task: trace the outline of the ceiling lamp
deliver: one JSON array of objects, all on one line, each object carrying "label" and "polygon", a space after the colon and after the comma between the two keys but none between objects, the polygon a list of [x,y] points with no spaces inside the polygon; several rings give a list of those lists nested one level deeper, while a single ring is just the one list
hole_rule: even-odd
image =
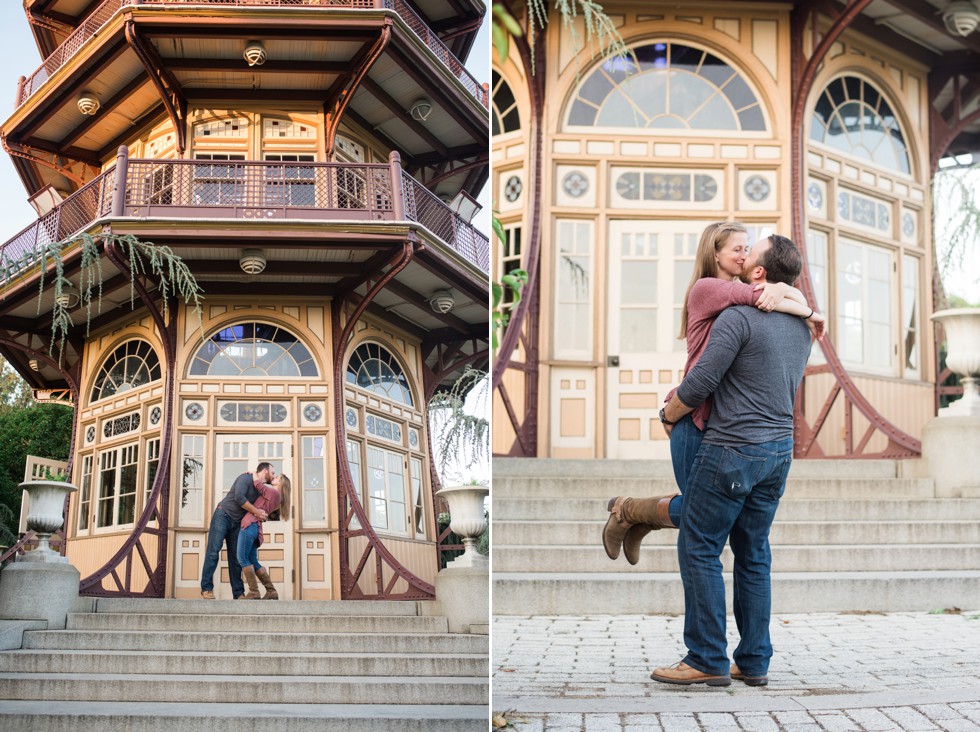
[{"label": "ceiling lamp", "polygon": [[249,66],[259,66],[265,63],[267,56],[266,50],[260,41],[254,40],[248,42],[244,50],[243,55]]},{"label": "ceiling lamp", "polygon": [[432,109],[432,105],[431,101],[425,98],[418,98],[413,104],[410,111],[412,118],[423,123],[429,116]]},{"label": "ceiling lamp", "polygon": [[455,305],[455,300],[450,290],[438,290],[430,297],[428,301],[432,310],[437,313],[445,314],[451,311]]},{"label": "ceiling lamp", "polygon": [[243,272],[250,275],[256,275],[265,270],[267,261],[262,251],[255,249],[246,249],[238,262]]},{"label": "ceiling lamp", "polygon": [[39,371],[40,367],[38,359],[29,359],[29,367],[34,371]]},{"label": "ceiling lamp", "polygon": [[965,37],[971,34],[980,23],[980,13],[974,3],[967,0],[959,0],[949,4],[942,16],[947,29],[950,33]]},{"label": "ceiling lamp", "polygon": [[60,294],[56,295],[55,302],[61,307],[65,309],[69,309],[74,307],[80,303],[80,296],[70,281],[64,281],[62,285]]},{"label": "ceiling lamp", "polygon": [[77,107],[82,114],[89,116],[95,115],[100,107],[100,103],[97,97],[93,93],[85,91],[87,92],[82,92],[77,101]]}]

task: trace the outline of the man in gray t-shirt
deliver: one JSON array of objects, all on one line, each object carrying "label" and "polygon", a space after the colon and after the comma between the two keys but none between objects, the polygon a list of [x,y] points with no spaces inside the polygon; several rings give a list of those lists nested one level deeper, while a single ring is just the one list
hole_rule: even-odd
[{"label": "man in gray t-shirt", "polygon": [[[771,598],[769,533],[792,460],[795,397],[810,352],[811,336],[802,318],[779,313],[766,314],[753,307],[740,306],[724,310],[715,321],[707,348],[665,409],[663,418],[674,423],[713,393],[713,407],[700,450],[688,478],[678,542],[678,554],[686,601],[684,639],[689,653],[674,667],[655,669],[650,677],[663,683],[727,686],[733,677],[751,685],[766,685],[772,649],[769,632]],[[745,274],[761,266],[766,281],[792,283],[800,274],[803,259],[793,242],[775,234],[754,245],[745,264]],[[741,639],[730,667],[727,653],[725,589],[720,558],[727,539],[734,555],[734,614]]]},{"label": "man in gray t-shirt", "polygon": [[213,586],[213,576],[218,564],[222,543],[226,545],[229,567],[229,577],[234,599],[244,594],[244,584],[242,578],[242,569],[237,558],[238,535],[241,527],[241,522],[246,513],[251,513],[261,520],[266,520],[267,514],[264,510],[256,508],[253,503],[260,495],[256,485],[260,483],[271,483],[275,475],[274,467],[269,462],[262,462],[257,467],[254,474],[244,473],[237,477],[228,493],[217,505],[211,519],[201,579],[201,590],[203,599],[214,599]]}]

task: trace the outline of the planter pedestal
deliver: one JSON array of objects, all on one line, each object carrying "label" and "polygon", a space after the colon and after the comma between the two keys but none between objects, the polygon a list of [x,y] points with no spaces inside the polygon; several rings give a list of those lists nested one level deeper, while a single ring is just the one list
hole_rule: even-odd
[{"label": "planter pedestal", "polygon": [[80,573],[67,560],[49,547],[48,538],[63,525],[62,513],[65,497],[77,489],[70,484],[54,481],[29,481],[19,485],[30,495],[30,507],[27,519],[27,528],[36,532],[38,539],[38,548],[19,557],[0,572],[0,619],[31,620],[46,620],[48,630],[65,629],[67,614],[71,611],[79,596]]}]

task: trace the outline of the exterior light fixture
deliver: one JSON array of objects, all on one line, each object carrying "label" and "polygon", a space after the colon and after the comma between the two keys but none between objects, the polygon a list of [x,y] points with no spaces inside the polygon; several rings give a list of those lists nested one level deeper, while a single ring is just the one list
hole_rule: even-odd
[{"label": "exterior light fixture", "polygon": [[964,37],[970,35],[980,23],[980,12],[974,3],[967,0],[959,0],[950,3],[942,15],[946,28],[950,33]]},{"label": "exterior light fixture", "polygon": [[248,42],[244,50],[243,55],[249,66],[259,66],[265,63],[267,56],[266,50],[261,42],[257,40],[253,40]]},{"label": "exterior light fixture", "polygon": [[428,301],[432,310],[437,313],[445,314],[451,311],[455,305],[455,300],[450,290],[439,290],[432,294]]},{"label": "exterior light fixture", "polygon": [[95,115],[98,111],[100,107],[100,100],[92,93],[87,91],[82,93],[77,100],[77,107],[82,114],[89,116]]},{"label": "exterior light fixture", "polygon": [[253,249],[246,249],[240,259],[239,264],[243,272],[250,275],[256,275],[265,270],[267,263],[266,258],[261,250]]},{"label": "exterior light fixture", "polygon": [[431,101],[425,98],[418,98],[412,105],[410,112],[412,118],[423,123],[428,118],[432,110],[432,105]]},{"label": "exterior light fixture", "polygon": [[29,367],[34,371],[39,371],[40,367],[39,362],[37,359],[30,359],[29,362]]},{"label": "exterior light fixture", "polygon": [[62,286],[61,291],[55,298],[55,302],[61,307],[65,309],[71,309],[80,303],[80,297],[71,282],[65,281]]}]

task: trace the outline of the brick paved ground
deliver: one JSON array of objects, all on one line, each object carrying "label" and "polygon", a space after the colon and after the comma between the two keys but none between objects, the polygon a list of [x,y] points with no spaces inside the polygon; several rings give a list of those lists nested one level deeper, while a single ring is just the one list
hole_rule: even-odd
[{"label": "brick paved ground", "polygon": [[[750,688],[739,682],[722,688],[671,686],[649,680],[650,669],[675,663],[683,657],[682,618],[657,616],[498,617],[493,620],[493,711],[504,712],[518,732],[694,732],[763,731],[814,732],[829,730],[872,732],[943,730],[950,732],[980,731],[980,610],[958,614],[927,614],[923,613],[779,615],[772,622],[774,654],[768,687]],[[734,621],[730,618],[730,650],[735,647]]]}]

